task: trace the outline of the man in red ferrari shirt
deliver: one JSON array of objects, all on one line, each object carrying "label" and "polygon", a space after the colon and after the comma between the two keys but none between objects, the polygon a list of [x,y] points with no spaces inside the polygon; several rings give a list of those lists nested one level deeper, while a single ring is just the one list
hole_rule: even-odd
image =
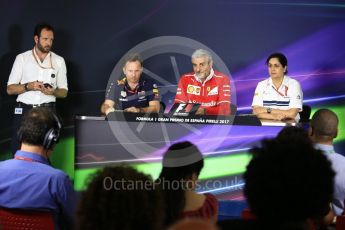
[{"label": "man in red ferrari shirt", "polygon": [[185,74],[180,78],[174,103],[197,103],[201,105],[196,114],[201,115],[205,114],[208,115],[230,115],[230,79],[224,74],[212,69],[213,62],[211,54],[207,51],[202,49],[197,49],[192,55],[192,63],[194,72]]}]

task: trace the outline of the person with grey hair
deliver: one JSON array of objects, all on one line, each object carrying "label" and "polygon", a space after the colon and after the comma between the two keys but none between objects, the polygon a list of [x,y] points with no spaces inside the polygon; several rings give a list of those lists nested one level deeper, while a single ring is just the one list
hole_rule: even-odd
[{"label": "person with grey hair", "polygon": [[146,78],[142,77],[143,67],[143,63],[139,55],[140,54],[129,54],[126,58],[125,63],[123,68],[123,72],[125,76],[120,78],[117,82],[112,82],[109,87],[106,91],[106,97],[104,102],[101,107],[101,111],[103,114],[107,114],[116,110],[122,110],[126,112],[139,113],[158,113],[160,109],[160,104],[157,85],[150,80]]},{"label": "person with grey hair", "polygon": [[322,150],[332,164],[332,167],[336,174],[334,182],[334,195],[333,199],[332,204],[333,211],[335,215],[340,215],[344,211],[345,189],[345,157],[340,154],[335,152],[333,144],[334,140],[337,136],[338,132],[338,125],[339,121],[337,115],[332,111],[328,109],[319,109],[313,116],[310,123],[310,127],[308,131],[309,137],[314,143],[316,148]]},{"label": "person with grey hair", "polygon": [[174,103],[190,103],[201,104],[201,105],[196,114],[201,115],[205,114],[208,115],[230,115],[231,111],[230,110],[230,81],[228,76],[213,69],[213,60],[211,55],[208,51],[201,49],[197,49],[192,55],[191,59],[193,67],[193,72],[182,75],[179,81]]}]

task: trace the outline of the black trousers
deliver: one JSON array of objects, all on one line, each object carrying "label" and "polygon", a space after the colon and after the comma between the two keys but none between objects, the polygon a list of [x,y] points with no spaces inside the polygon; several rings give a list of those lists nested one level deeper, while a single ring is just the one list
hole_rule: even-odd
[{"label": "black trousers", "polygon": [[15,109],[13,109],[14,118],[13,119],[12,132],[11,147],[11,151],[13,155],[15,154],[17,150],[19,150],[21,146],[21,144],[19,141],[18,135],[18,131],[20,127],[22,118],[25,113],[31,109],[35,107],[44,107],[50,110],[55,113],[56,113],[55,102],[41,104],[40,106],[32,105],[28,105],[21,102],[17,102],[15,108],[22,108],[22,114],[16,114],[14,113]]}]

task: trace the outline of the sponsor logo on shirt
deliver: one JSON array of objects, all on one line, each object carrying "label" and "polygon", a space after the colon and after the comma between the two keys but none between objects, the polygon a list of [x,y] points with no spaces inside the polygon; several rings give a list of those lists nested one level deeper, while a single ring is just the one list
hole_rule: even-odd
[{"label": "sponsor logo on shirt", "polygon": [[139,99],[144,99],[145,97],[145,91],[144,90],[139,92],[138,91],[138,95]]},{"label": "sponsor logo on shirt", "polygon": [[208,96],[214,95],[218,95],[218,86],[214,87],[210,92],[209,90]]},{"label": "sponsor logo on shirt", "polygon": [[187,93],[189,94],[200,95],[200,92],[201,88],[199,86],[189,85],[187,87]]},{"label": "sponsor logo on shirt", "polygon": [[153,89],[154,98],[159,98],[159,94],[158,89]]},{"label": "sponsor logo on shirt", "polygon": [[215,106],[216,104],[216,102],[214,101],[210,101],[212,102],[202,103],[202,106],[207,107]]},{"label": "sponsor logo on shirt", "polygon": [[301,99],[301,96],[299,95],[297,95],[297,99]]}]

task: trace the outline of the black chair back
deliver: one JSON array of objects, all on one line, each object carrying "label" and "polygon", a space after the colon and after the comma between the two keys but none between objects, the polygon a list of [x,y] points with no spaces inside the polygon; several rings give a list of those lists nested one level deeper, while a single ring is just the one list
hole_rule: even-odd
[{"label": "black chair back", "polygon": [[310,120],[311,111],[311,107],[308,105],[306,105],[304,104],[301,112],[299,112],[300,118],[300,122],[309,122]]}]

